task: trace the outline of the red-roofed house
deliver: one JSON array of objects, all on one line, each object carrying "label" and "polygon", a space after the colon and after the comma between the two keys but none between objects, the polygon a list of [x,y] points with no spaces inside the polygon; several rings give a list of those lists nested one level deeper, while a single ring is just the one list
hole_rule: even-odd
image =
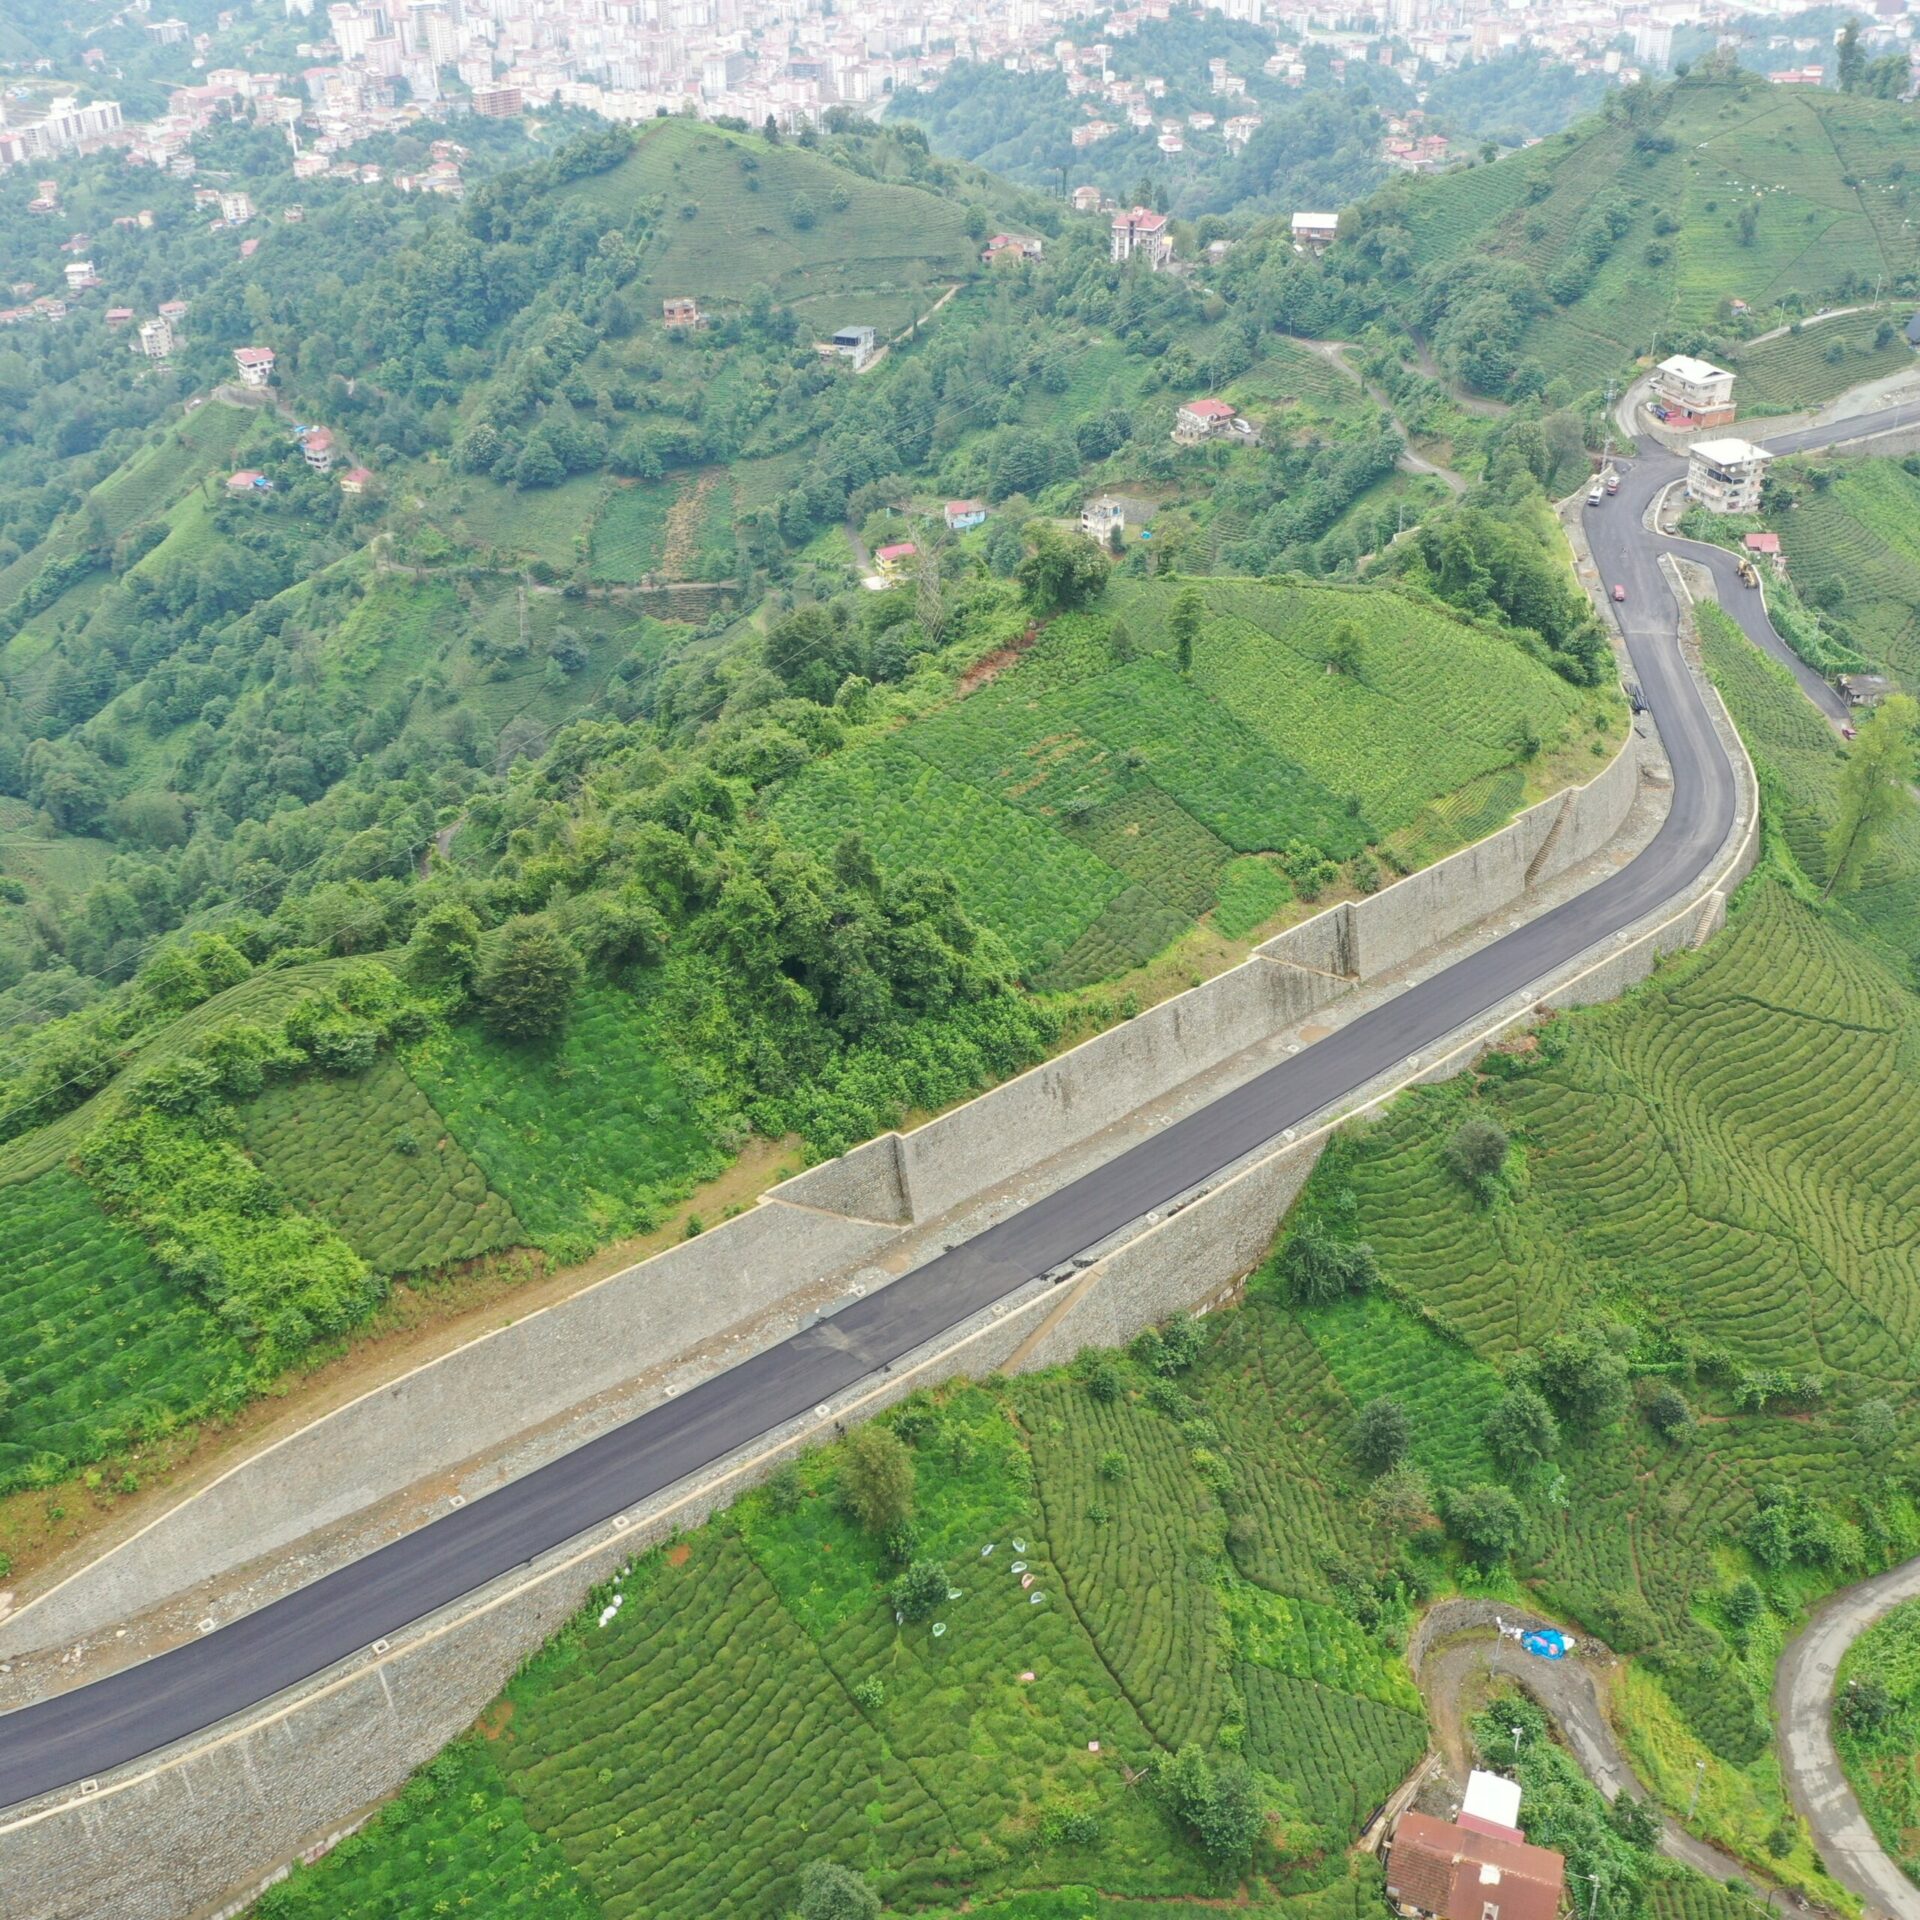
[{"label": "red-roofed house", "polygon": [[363,466],[356,466],[347,470],[340,478],[340,486],[343,493],[357,496],[365,493],[372,483],[374,478],[372,471]]},{"label": "red-roofed house", "polygon": [[107,309],[106,322],[110,328],[118,328],[130,324],[134,317],[133,309],[126,307],[115,307]]},{"label": "red-roofed house", "polygon": [[227,492],[236,495],[270,490],[273,482],[259,470],[240,470],[230,475],[226,483]]},{"label": "red-roofed house", "polygon": [[1121,264],[1138,255],[1144,257],[1155,271],[1172,261],[1172,242],[1167,230],[1169,217],[1143,207],[1137,207],[1114,214],[1111,224],[1111,260]]},{"label": "red-roofed house", "polygon": [[307,430],[301,437],[303,455],[308,466],[316,472],[325,473],[330,469],[333,456],[334,438],[330,430],[321,425]]},{"label": "red-roofed house", "polygon": [[1772,532],[1750,532],[1744,536],[1744,547],[1751,555],[1767,557],[1774,573],[1784,575],[1787,570],[1787,559],[1782,548],[1780,536]]},{"label": "red-roofed house", "polygon": [[981,255],[983,263],[994,265],[1013,263],[1026,259],[1040,259],[1043,254],[1043,240],[1000,233],[990,237]]},{"label": "red-roofed house", "polygon": [[987,509],[983,502],[975,500],[947,501],[944,511],[945,524],[950,531],[961,532],[981,525],[987,517]]},{"label": "red-roofed house", "polygon": [[873,556],[882,573],[892,574],[902,570],[917,557],[917,545],[912,542],[900,542],[879,548]]},{"label": "red-roofed house", "polygon": [[1253,426],[1228,403],[1218,399],[1206,398],[1184,403],[1178,408],[1172,438],[1182,445],[1192,445],[1214,438],[1234,438],[1250,444],[1257,443],[1258,436]]},{"label": "red-roofed house", "polygon": [[233,357],[244,385],[264,389],[269,383],[275,363],[275,356],[272,348],[257,346],[245,346],[233,350]]},{"label": "red-roofed house", "polygon": [[1386,1861],[1387,1897],[1404,1920],[1556,1920],[1565,1889],[1565,1865],[1561,1854],[1497,1832],[1486,1832],[1411,1810],[1398,1821]]}]

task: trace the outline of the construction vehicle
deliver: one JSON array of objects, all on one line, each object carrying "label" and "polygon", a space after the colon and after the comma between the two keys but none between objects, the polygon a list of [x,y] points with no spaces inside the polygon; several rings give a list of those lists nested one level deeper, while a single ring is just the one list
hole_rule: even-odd
[{"label": "construction vehicle", "polygon": [[1758,572],[1751,559],[1741,558],[1738,563],[1739,578],[1745,587],[1757,589],[1761,585]]},{"label": "construction vehicle", "polygon": [[1592,506],[1597,506],[1603,503],[1604,493],[1602,484],[1597,478],[1591,487],[1587,496],[1587,505]]}]

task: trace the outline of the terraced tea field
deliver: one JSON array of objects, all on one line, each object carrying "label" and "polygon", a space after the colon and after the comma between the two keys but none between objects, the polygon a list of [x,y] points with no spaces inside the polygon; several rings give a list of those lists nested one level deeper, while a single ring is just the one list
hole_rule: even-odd
[{"label": "terraced tea field", "polygon": [[151,1422],[189,1418],[204,1410],[223,1380],[246,1371],[246,1351],[216,1317],[169,1285],[138,1236],[104,1216],[86,1184],[61,1166],[30,1180],[0,1186],[0,1348],[10,1391],[0,1432],[0,1490],[50,1482],[130,1442]]},{"label": "terraced tea field", "polygon": [[1876,1836],[1909,1876],[1920,1880],[1920,1777],[1913,1760],[1920,1747],[1920,1603],[1909,1602],[1891,1611],[1857,1640],[1843,1658],[1836,1684],[1836,1697],[1866,1689],[1878,1691],[1874,1713],[1836,1714],[1834,1735],[1843,1766]]},{"label": "terraced tea field", "polygon": [[[777,799],[773,813],[795,838],[825,854],[847,830],[862,831],[888,866],[930,865],[953,876],[969,909],[1007,938],[1029,981],[1051,989],[1112,977],[1155,956],[1216,905],[1234,857],[1312,846],[1341,861],[1381,838],[1406,861],[1430,859],[1503,823],[1528,797],[1517,746],[1525,729],[1550,743],[1579,736],[1596,704],[1495,637],[1419,605],[1374,592],[1215,580],[1201,583],[1208,611],[1190,679],[1162,651],[1116,666],[1102,617],[1057,619],[1016,666],[970,696],[921,717],[884,740],[842,752],[803,771]],[[1231,927],[1249,932],[1286,905],[1285,876],[1262,862],[1237,866]],[[1111,594],[1135,640],[1162,649],[1172,593],[1155,583],[1127,583]],[[1349,619],[1364,629],[1367,667],[1356,681],[1329,672],[1326,653],[1335,627]]]},{"label": "terraced tea field", "polygon": [[578,182],[569,193],[582,204],[625,220],[637,202],[657,196],[678,215],[658,226],[633,289],[637,305],[657,321],[663,298],[689,294],[708,304],[742,302],[760,284],[782,302],[836,295],[820,312],[821,327],[864,321],[863,291],[907,287],[937,299],[940,279],[967,279],[978,271],[977,250],[966,234],[960,203],[910,187],[872,181],[795,147],[768,147],[762,140],[681,119],[647,124],[636,152],[614,170]]},{"label": "terraced tea field", "polygon": [[1835,613],[1846,634],[1868,658],[1884,666],[1909,688],[1920,686],[1920,506],[1920,478],[1894,460],[1849,460],[1836,464],[1830,485],[1808,491],[1798,508],[1782,519],[1783,542],[1794,578],[1803,591],[1832,590],[1840,595]]},{"label": "terraced tea field", "polygon": [[406,1064],[460,1152],[468,1155],[531,1238],[561,1258],[581,1258],[605,1241],[652,1226],[659,1208],[726,1164],[698,1127],[686,1093],[633,994],[602,986],[582,993],[565,1035],[550,1053],[507,1046],[466,1025],[414,1048]]},{"label": "terraced tea field", "polygon": [[[1904,316],[1887,309],[1870,309],[1815,322],[1734,354],[1730,363],[1738,378],[1736,389],[1743,414],[1793,411],[1822,404],[1859,383],[1901,371],[1913,364],[1914,356],[1904,339]],[[1889,329],[1888,341],[1879,345],[1877,337],[1883,327]]]},{"label": "terraced tea field", "polygon": [[253,1158],[277,1180],[295,1204],[328,1220],[381,1273],[396,1275],[436,1269],[527,1240],[529,1236],[400,1064],[386,1054],[367,1072],[353,1076],[311,1074],[273,1086],[241,1110],[242,1137]]}]

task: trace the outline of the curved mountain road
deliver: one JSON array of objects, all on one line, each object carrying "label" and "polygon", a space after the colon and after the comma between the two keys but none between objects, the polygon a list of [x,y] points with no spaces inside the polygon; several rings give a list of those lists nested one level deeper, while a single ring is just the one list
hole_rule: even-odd
[{"label": "curved mountain road", "polygon": [[1673,807],[1652,841],[1628,866],[1050,1195],[815,1325],[547,1465],[191,1643],[0,1717],[0,1807],[95,1777],[259,1704],[682,1479],[838,1393],[1216,1173],[1676,897],[1703,873],[1726,841],[1735,816],[1736,777],[1678,643],[1678,611],[1657,562],[1664,542],[1642,526],[1643,511],[1680,465],[1667,455],[1636,462],[1618,500],[1588,514],[1588,536],[1604,578],[1629,585],[1621,629],[1673,772]]}]

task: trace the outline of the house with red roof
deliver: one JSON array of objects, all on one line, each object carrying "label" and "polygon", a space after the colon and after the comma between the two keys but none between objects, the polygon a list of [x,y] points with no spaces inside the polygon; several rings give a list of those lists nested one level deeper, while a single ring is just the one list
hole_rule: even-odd
[{"label": "house with red roof", "polygon": [[233,349],[233,357],[244,385],[262,389],[269,384],[275,363],[275,356],[272,348],[260,346],[246,346]]},{"label": "house with red roof", "polygon": [[1517,1824],[1521,1792],[1515,1782],[1475,1770],[1460,1812],[1451,1822],[1413,1809],[1400,1816],[1386,1854],[1387,1900],[1404,1920],[1557,1920],[1565,1892],[1565,1861],[1559,1852],[1530,1844]]},{"label": "house with red roof", "polygon": [[894,575],[904,570],[917,556],[917,545],[912,542],[900,542],[877,548],[874,557],[877,565],[883,574]]},{"label": "house with red roof", "polygon": [[1173,257],[1168,216],[1143,207],[1137,206],[1113,214],[1110,232],[1110,257],[1114,263],[1124,263],[1137,256],[1144,258],[1151,269],[1158,271],[1169,265]]},{"label": "house with red roof", "polygon": [[366,493],[372,484],[374,476],[370,469],[363,466],[354,466],[340,476],[341,492],[355,497]]},{"label": "house with red roof", "polygon": [[1244,418],[1230,403],[1214,398],[1205,398],[1181,404],[1177,411],[1172,436],[1177,444],[1194,445],[1215,438],[1233,439],[1245,444],[1258,444],[1258,434],[1252,423]]},{"label": "house with red roof", "polygon": [[308,428],[301,436],[302,453],[307,465],[315,472],[325,473],[331,469],[334,447],[334,437],[329,429],[323,426]]},{"label": "house with red roof", "polygon": [[987,516],[987,509],[984,503],[977,500],[956,500],[945,503],[944,516],[945,524],[949,531],[962,532],[983,524]]}]

